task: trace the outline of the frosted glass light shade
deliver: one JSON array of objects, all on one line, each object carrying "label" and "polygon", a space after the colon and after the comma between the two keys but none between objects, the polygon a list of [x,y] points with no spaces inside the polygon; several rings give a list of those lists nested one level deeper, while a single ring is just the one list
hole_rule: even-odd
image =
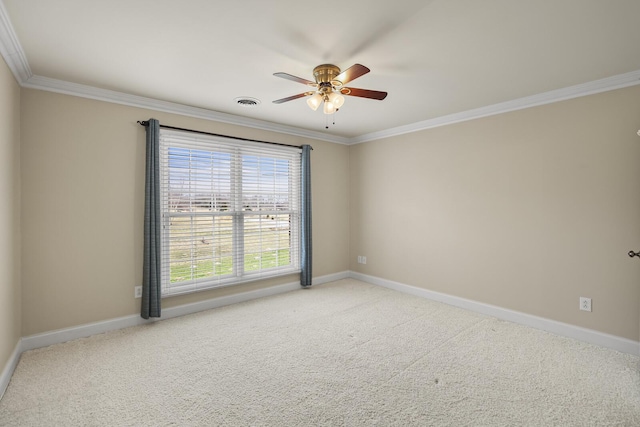
[{"label": "frosted glass light shade", "polygon": [[323,110],[324,114],[331,114],[335,113],[336,109],[335,105],[330,101],[329,100],[325,100]]},{"label": "frosted glass light shade", "polygon": [[332,93],[328,95],[329,100],[334,106],[336,110],[340,108],[341,108],[344,103],[344,97],[336,92],[332,92]]},{"label": "frosted glass light shade", "polygon": [[310,108],[315,111],[323,101],[323,97],[318,93],[314,94],[314,95],[307,99],[307,103]]}]

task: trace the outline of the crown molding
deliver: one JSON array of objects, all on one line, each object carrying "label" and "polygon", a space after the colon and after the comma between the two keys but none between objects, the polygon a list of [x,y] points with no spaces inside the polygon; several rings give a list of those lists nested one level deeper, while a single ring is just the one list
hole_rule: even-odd
[{"label": "crown molding", "polygon": [[248,127],[341,144],[349,144],[351,139],[343,137],[265,121],[219,112],[212,110],[128,94],[64,81],[41,76],[33,75],[24,52],[13,27],[7,11],[2,0],[0,0],[0,53],[10,69],[18,83],[23,87],[48,91],[136,107],[144,108],[186,116]]},{"label": "crown molding", "polygon": [[279,124],[191,106],[104,89],[94,87],[41,76],[34,75],[22,83],[22,87],[42,90],[124,105],[208,120],[281,133],[302,137],[342,144],[347,144],[351,141],[347,138]]},{"label": "crown molding", "polygon": [[29,79],[32,75],[28,62],[14,30],[3,2],[0,0],[0,53],[18,82],[20,84]]},{"label": "crown molding", "polygon": [[0,52],[19,84],[23,87],[42,90],[169,113],[297,136],[347,145],[362,143],[490,116],[580,97],[640,84],[640,70],[614,76],[496,104],[434,118],[410,124],[349,138],[251,118],[150,98],[34,75],[31,71],[25,54],[16,35],[2,0],[0,0]]},{"label": "crown molding", "polygon": [[500,103],[461,112],[434,118],[402,126],[396,127],[351,138],[350,143],[356,144],[386,138],[471,120],[552,103],[627,87],[640,84],[640,70],[631,72],[559,89]]},{"label": "crown molding", "polygon": [[[40,76],[33,75],[21,82],[21,86],[114,103],[237,125],[341,144],[350,145],[411,133],[438,127],[557,102],[613,90],[640,84],[640,70],[627,73],[517,99],[435,118],[350,138],[326,134],[319,132],[215,111],[211,110],[93,87]],[[17,55],[23,59],[25,55]]]}]

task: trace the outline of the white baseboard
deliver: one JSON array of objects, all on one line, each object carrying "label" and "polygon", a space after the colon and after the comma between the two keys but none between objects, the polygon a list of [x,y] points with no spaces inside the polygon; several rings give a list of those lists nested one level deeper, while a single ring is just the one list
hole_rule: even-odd
[{"label": "white baseboard", "polygon": [[[301,289],[298,281],[284,284],[210,299],[193,303],[162,309],[162,318],[145,320],[141,318],[138,314],[100,321],[23,337],[21,351],[30,350],[110,331],[154,322],[233,304]],[[349,272],[346,271],[313,278],[313,286],[349,277]]]},{"label": "white baseboard", "polygon": [[11,378],[20,358],[21,352],[21,338],[16,344],[16,345],[0,376],[0,398],[1,400],[9,384]]},{"label": "white baseboard", "polygon": [[429,290],[356,272],[350,270],[349,277],[372,284],[381,286],[398,291],[465,309],[515,323],[546,331],[562,336],[571,338],[634,355],[640,355],[640,342],[557,321],[475,301]]},{"label": "white baseboard", "polygon": [[[351,271],[345,271],[318,277],[313,279],[313,285],[319,285],[347,278],[352,278],[405,293],[425,298],[516,323],[613,349],[629,354],[640,355],[640,343],[616,336],[499,307],[388,280]],[[47,332],[21,338],[0,375],[0,399],[5,392],[22,352],[114,330],[140,325],[242,302],[301,289],[298,281],[266,288],[250,291],[164,309],[160,319],[146,320],[137,315],[126,316]]]},{"label": "white baseboard", "polygon": [[[174,307],[162,309],[162,315],[161,319],[145,320],[138,315],[133,316],[142,321],[137,324],[143,324],[152,321],[157,321],[185,315],[233,304],[270,296],[301,289],[299,282],[290,282],[292,283],[283,284],[261,289],[220,297]],[[312,285],[315,286],[349,277],[349,271],[336,273],[318,277],[312,279]],[[122,329],[120,327],[112,329]]]},{"label": "white baseboard", "polygon": [[[18,342],[11,356],[5,366],[0,377],[0,399],[4,393],[10,381],[12,375],[18,363],[21,353],[25,351],[86,337],[110,331],[154,322],[233,304],[284,293],[300,289],[299,281],[221,297],[194,303],[162,309],[162,317],[158,319],[143,320],[138,314],[100,321],[23,337]],[[348,271],[341,272],[313,278],[313,285],[319,285],[350,277]]]},{"label": "white baseboard", "polygon": [[312,285],[319,285],[343,279],[350,278],[350,271],[345,271],[326,275],[315,278],[312,279]]}]

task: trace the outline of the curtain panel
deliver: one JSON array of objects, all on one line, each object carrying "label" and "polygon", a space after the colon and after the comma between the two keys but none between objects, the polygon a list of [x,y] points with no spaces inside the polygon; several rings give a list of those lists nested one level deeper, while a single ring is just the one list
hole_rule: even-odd
[{"label": "curtain panel", "polygon": [[312,282],[312,217],[311,186],[310,153],[313,148],[309,145],[302,145],[301,174],[302,172],[301,187],[301,252],[301,279],[300,277],[301,286],[306,287],[311,286]]},{"label": "curtain panel", "polygon": [[146,157],[145,180],[144,237],[143,280],[141,308],[141,318],[161,317],[161,231],[159,157],[159,122],[155,119],[149,119],[146,129]]}]

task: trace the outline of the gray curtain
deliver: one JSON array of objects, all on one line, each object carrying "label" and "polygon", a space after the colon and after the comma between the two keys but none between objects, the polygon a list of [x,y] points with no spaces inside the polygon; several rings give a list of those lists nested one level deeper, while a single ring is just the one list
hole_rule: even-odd
[{"label": "gray curtain", "polygon": [[302,191],[301,200],[302,198],[301,215],[301,286],[306,287],[312,285],[312,216],[311,191],[310,151],[312,149],[310,145],[302,145],[302,151],[301,168],[302,178],[301,183]]},{"label": "gray curtain", "polygon": [[147,319],[151,317],[161,317],[161,224],[160,201],[159,156],[159,120],[149,119],[146,129],[146,158],[145,191],[144,232],[143,286],[142,290],[141,317]]}]

